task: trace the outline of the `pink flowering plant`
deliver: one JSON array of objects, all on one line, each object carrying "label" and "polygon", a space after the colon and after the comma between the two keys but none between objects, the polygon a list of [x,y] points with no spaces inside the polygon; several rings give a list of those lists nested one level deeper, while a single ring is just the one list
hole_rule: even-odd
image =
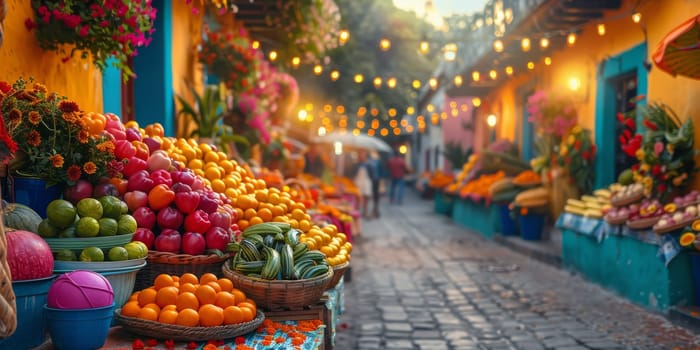
[{"label": "pink flowering plant", "polygon": [[237,93],[244,93],[254,88],[257,83],[262,57],[262,52],[254,48],[245,30],[241,29],[236,32],[222,30],[218,31],[213,31],[206,28],[205,33],[206,39],[200,44],[198,55],[199,60],[205,65],[207,72],[215,76],[224,83],[227,88]]},{"label": "pink flowering plant", "polygon": [[101,69],[106,69],[110,58],[115,58],[113,65],[121,70],[125,80],[135,75],[128,65],[128,59],[137,55],[137,49],[150,43],[157,11],[151,4],[152,0],[99,0],[95,1],[73,0],[32,0],[31,5],[35,15],[35,19],[29,18],[24,22],[27,30],[34,30],[40,46],[46,50],[61,50],[63,44],[74,45],[70,52],[63,60],[67,61],[79,50],[83,59],[92,56],[93,63]]}]

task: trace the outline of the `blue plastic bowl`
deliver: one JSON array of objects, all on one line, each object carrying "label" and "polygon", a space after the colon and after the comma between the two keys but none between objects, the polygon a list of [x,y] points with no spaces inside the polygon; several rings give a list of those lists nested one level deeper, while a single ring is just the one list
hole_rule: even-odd
[{"label": "blue plastic bowl", "polygon": [[46,304],[48,290],[56,276],[54,275],[46,278],[13,282],[12,287],[16,297],[17,315],[17,327],[14,333],[9,337],[4,339],[0,339],[0,349],[10,349],[33,348],[43,344],[46,338],[46,324],[45,313],[42,305]]},{"label": "blue plastic bowl", "polygon": [[91,350],[101,348],[106,340],[110,327],[113,315],[114,304],[106,307],[87,309],[61,309],[51,308],[45,305],[47,323],[54,348],[60,350]]}]

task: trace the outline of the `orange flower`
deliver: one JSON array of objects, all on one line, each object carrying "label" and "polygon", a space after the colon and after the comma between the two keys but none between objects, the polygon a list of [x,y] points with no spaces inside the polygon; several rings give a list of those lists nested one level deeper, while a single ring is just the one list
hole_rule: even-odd
[{"label": "orange flower", "polygon": [[64,113],[71,113],[78,112],[80,109],[77,103],[73,101],[68,100],[64,100],[59,103],[58,108]]},{"label": "orange flower", "polygon": [[10,126],[11,127],[15,127],[21,123],[22,117],[22,113],[23,112],[18,109],[14,108],[8,114],[8,118]]},{"label": "orange flower", "polygon": [[89,140],[90,135],[88,131],[84,130],[80,130],[78,134],[78,139],[80,143],[84,144],[88,142]]},{"label": "orange flower", "polygon": [[115,148],[115,146],[113,142],[111,141],[106,141],[96,145],[96,147],[99,151],[104,152],[108,152],[113,153]]},{"label": "orange flower", "polygon": [[29,122],[34,125],[37,125],[41,122],[42,118],[40,114],[36,111],[31,111],[28,116]]},{"label": "orange flower", "polygon": [[39,146],[41,143],[41,136],[38,131],[34,130],[32,130],[29,134],[27,138],[27,143],[32,146],[35,147]]},{"label": "orange flower", "polygon": [[75,165],[73,165],[68,168],[67,173],[67,178],[71,181],[76,181],[80,178],[81,174],[81,170],[79,166]]},{"label": "orange flower", "polygon": [[48,92],[46,86],[40,83],[34,83],[33,88],[34,91],[37,92],[44,93]]},{"label": "orange flower", "polygon": [[51,161],[53,167],[58,168],[62,167],[64,163],[64,159],[62,155],[58,154],[52,156],[48,159]]},{"label": "orange flower", "polygon": [[94,174],[97,170],[97,167],[95,163],[90,161],[91,162],[86,162],[83,166],[83,171],[88,174],[90,175]]}]

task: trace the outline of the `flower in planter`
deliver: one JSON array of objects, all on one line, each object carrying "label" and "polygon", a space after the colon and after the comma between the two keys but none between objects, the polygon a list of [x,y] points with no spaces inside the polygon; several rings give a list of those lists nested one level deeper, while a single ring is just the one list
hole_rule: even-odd
[{"label": "flower in planter", "polygon": [[26,20],[25,25],[28,30],[34,30],[40,46],[46,50],[59,50],[63,44],[75,45],[68,55],[64,58],[64,62],[70,59],[75,51],[82,51],[82,58],[91,56],[94,63],[101,69],[105,69],[110,58],[115,58],[113,65],[122,70],[122,75],[126,79],[134,75],[128,65],[128,59],[137,55],[137,48],[148,45],[151,41],[150,35],[154,32],[153,26],[156,16],[156,9],[152,7],[151,0],[141,1],[106,0],[93,1],[73,0],[32,0],[31,4],[36,18]]},{"label": "flower in planter", "polygon": [[559,146],[559,150],[555,157],[553,165],[557,165],[566,169],[571,180],[582,193],[587,193],[592,190],[595,173],[593,163],[596,153],[596,146],[592,143],[590,135],[590,130],[581,128],[576,125],[563,139]]},{"label": "flower in planter", "polygon": [[95,182],[103,176],[108,175],[110,166],[114,160],[114,143],[105,136],[91,127],[93,123],[105,122],[105,116],[82,112],[76,103],[47,90],[42,84],[35,83],[31,80],[25,81],[20,78],[12,85],[0,81],[0,111],[10,136],[17,144],[17,152],[9,164],[10,170],[20,175],[37,177],[46,181],[49,185],[58,183],[72,184],[83,177]]}]

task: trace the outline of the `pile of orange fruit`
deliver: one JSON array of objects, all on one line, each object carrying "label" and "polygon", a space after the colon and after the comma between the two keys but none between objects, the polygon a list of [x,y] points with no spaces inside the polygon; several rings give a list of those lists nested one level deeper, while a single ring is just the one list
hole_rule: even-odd
[{"label": "pile of orange fruit", "polygon": [[454,176],[445,174],[440,170],[436,170],[431,176],[428,183],[428,186],[435,189],[441,189],[447,186],[454,180]]},{"label": "pile of orange fruit", "polygon": [[168,324],[173,324],[191,327],[211,327],[249,322],[256,318],[257,312],[256,302],[246,297],[245,293],[235,288],[230,279],[220,278],[211,273],[206,273],[199,277],[191,273],[185,273],[180,276],[165,274],[161,274],[156,277],[152,286],[133,293],[120,311],[122,315]]},{"label": "pile of orange fruit", "polygon": [[465,197],[469,195],[474,195],[482,197],[488,197],[489,195],[488,191],[492,184],[496,181],[505,177],[505,173],[503,171],[499,171],[492,174],[483,174],[478,178],[467,183],[460,189],[459,193],[461,197]]}]

